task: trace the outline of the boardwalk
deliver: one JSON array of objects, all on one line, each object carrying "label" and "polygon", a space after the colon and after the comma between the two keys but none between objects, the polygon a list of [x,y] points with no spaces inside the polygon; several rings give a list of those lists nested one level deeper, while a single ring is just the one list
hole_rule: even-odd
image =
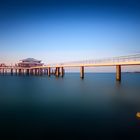
[{"label": "boardwalk", "polygon": [[[63,77],[64,75],[64,68],[69,67],[79,67],[80,69],[80,76],[83,80],[84,76],[84,68],[87,67],[91,67],[108,66],[116,66],[116,79],[117,81],[121,81],[121,67],[123,66],[140,65],[140,54],[137,54],[133,55],[124,56],[109,58],[93,60],[79,61],[66,62],[64,63],[50,64],[41,66],[33,67],[27,67],[9,66],[1,66],[0,68],[0,72],[4,74],[5,73],[10,72],[12,75],[13,73],[20,74],[32,74],[36,75],[43,74],[47,74],[49,77],[52,74],[54,74],[58,77],[60,76]],[[54,69],[55,67],[55,71],[52,73],[51,71],[52,67]]]}]

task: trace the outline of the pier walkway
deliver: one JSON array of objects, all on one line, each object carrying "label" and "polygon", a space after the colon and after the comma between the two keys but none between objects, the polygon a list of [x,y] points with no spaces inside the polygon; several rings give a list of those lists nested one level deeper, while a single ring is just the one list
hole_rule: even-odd
[{"label": "pier walkway", "polygon": [[[140,65],[140,54],[137,54],[133,55],[123,56],[108,58],[94,60],[76,61],[53,64],[50,64],[41,66],[31,67],[27,67],[9,66],[0,66],[0,73],[4,73],[3,74],[11,72],[9,73],[14,74],[14,73],[19,74],[29,74],[34,75],[47,74],[49,77],[51,74],[55,74],[55,76],[59,77],[59,76],[63,77],[64,75],[64,68],[69,67],[79,67],[80,71],[80,76],[83,80],[84,76],[84,69],[85,67],[89,67],[110,66],[115,66],[116,68],[116,79],[117,81],[121,81],[121,67],[124,66]],[[53,71],[52,73],[51,69],[55,69],[54,73]]]}]

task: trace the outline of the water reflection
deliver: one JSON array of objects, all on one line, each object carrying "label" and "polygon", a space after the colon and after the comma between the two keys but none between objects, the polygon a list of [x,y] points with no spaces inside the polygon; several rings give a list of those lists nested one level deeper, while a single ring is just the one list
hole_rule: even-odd
[{"label": "water reflection", "polygon": [[139,103],[140,95],[140,76],[136,75],[125,74],[122,78],[122,82],[114,81],[115,74],[85,74],[85,79],[81,80],[79,77],[79,73],[67,74],[62,78],[56,78],[53,76],[50,77],[46,76],[0,76],[0,124],[1,129],[6,126],[3,134],[11,131],[11,127],[15,127],[16,131],[13,132],[13,135],[17,136],[19,140],[23,137],[28,138],[26,137],[41,139],[41,136],[48,140],[51,135],[51,139],[81,139],[83,138],[88,139],[97,139],[102,138],[113,139],[117,137],[119,140],[123,136],[128,136],[133,139],[135,136],[139,136],[139,119],[136,119],[136,114],[140,109],[140,101]]}]

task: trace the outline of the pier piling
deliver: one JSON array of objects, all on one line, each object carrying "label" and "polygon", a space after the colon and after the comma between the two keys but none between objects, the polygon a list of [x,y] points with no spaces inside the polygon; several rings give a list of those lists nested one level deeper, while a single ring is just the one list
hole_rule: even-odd
[{"label": "pier piling", "polygon": [[27,76],[28,75],[30,74],[30,70],[28,68],[26,71]]},{"label": "pier piling", "polygon": [[37,69],[33,70],[35,71],[35,75],[37,75]]},{"label": "pier piling", "polygon": [[11,69],[11,75],[13,75],[13,69]]},{"label": "pier piling", "polygon": [[21,69],[18,70],[19,75],[21,75]]},{"label": "pier piling", "polygon": [[60,71],[60,67],[56,67],[56,77],[59,77]]},{"label": "pier piling", "polygon": [[116,68],[116,79],[117,81],[121,81],[121,65],[117,65]]},{"label": "pier piling", "polygon": [[80,69],[80,76],[82,80],[84,77],[84,66],[81,66]]},{"label": "pier piling", "polygon": [[30,74],[33,75],[33,69],[30,69]]},{"label": "pier piling", "polygon": [[15,70],[15,74],[17,75],[18,74],[18,70],[16,68]]},{"label": "pier piling", "polygon": [[64,75],[64,69],[65,68],[61,67],[60,76],[63,77]]},{"label": "pier piling", "polygon": [[43,73],[43,69],[41,67],[39,70],[39,75],[42,75]]},{"label": "pier piling", "polygon": [[50,76],[51,70],[51,68],[49,67],[47,72],[48,74],[48,76]]},{"label": "pier piling", "polygon": [[5,73],[5,70],[3,68],[2,72],[4,76]]}]

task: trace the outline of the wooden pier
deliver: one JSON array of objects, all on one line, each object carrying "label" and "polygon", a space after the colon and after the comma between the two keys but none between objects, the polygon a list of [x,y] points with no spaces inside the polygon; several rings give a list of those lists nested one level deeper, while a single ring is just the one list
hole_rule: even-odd
[{"label": "wooden pier", "polygon": [[[116,68],[116,79],[117,81],[121,81],[121,67],[123,66],[127,66],[140,65],[140,54],[136,54],[138,55],[133,55],[117,57],[104,59],[94,60],[79,61],[62,63],[58,64],[37,66],[31,67],[20,67],[16,65],[14,66],[0,66],[0,74],[4,74],[3,75],[10,73],[12,75],[16,74],[17,75],[46,75],[50,76],[54,74],[57,77],[63,77],[65,73],[65,69],[63,68],[70,67],[79,67],[80,69],[80,75],[81,79],[84,79],[84,68],[87,67],[94,67],[105,66],[103,67],[111,66],[115,66]],[[52,70],[52,69],[54,69],[53,73]]]}]

